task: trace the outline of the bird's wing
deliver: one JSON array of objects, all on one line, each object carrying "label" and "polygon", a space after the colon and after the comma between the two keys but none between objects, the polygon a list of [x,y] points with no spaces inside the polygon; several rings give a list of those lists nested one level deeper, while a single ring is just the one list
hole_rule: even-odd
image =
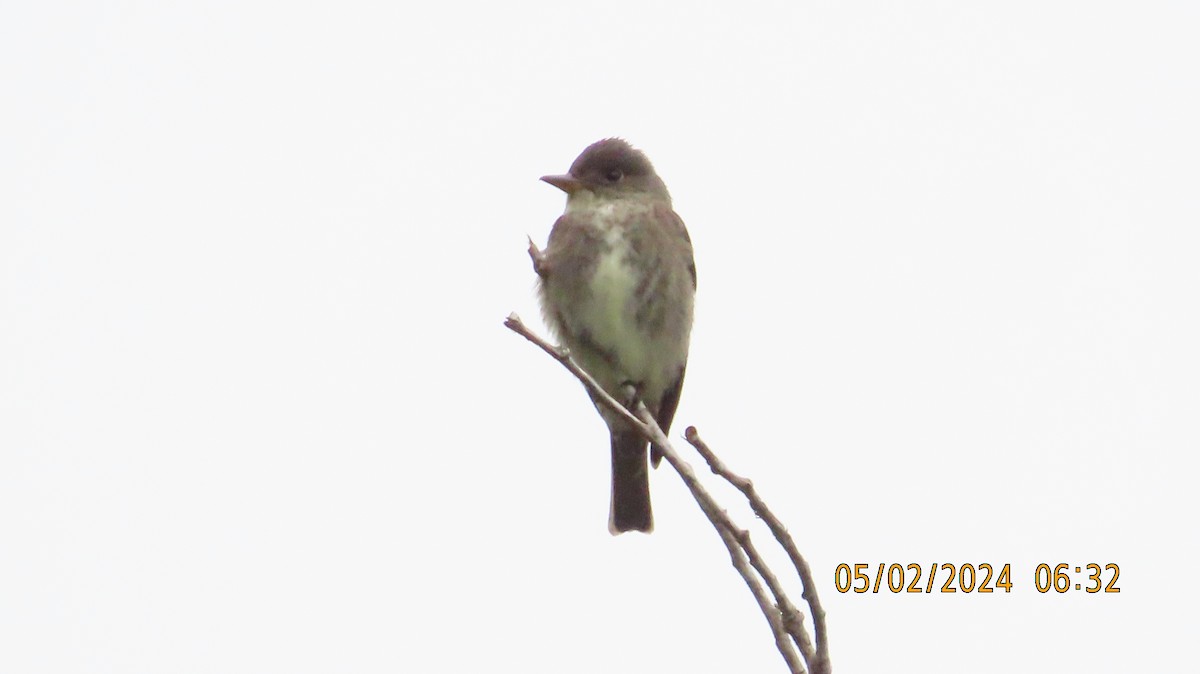
[{"label": "bird's wing", "polygon": [[[659,411],[656,420],[664,435],[668,434],[677,409],[686,372],[686,359],[675,382],[664,392],[659,404]],[[651,450],[651,461],[653,466],[657,468],[662,458],[661,452],[652,445]]]}]

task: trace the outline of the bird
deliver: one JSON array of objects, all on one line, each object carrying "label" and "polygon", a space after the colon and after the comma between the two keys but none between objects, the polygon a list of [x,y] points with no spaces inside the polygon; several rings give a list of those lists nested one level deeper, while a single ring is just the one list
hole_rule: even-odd
[{"label": "bird", "polygon": [[[567,194],[566,210],[555,222],[538,265],[540,305],[548,327],[579,365],[610,395],[627,404],[629,385],[666,434],[669,430],[678,406],[686,371],[697,284],[692,242],[682,219],[674,210],[669,192],[646,155],[621,138],[607,138],[587,146],[565,174],[540,177]],[[653,518],[649,494],[648,443],[629,423],[598,404],[592,400],[609,429],[612,466],[612,477],[608,529],[613,536],[628,531],[652,532]],[[656,448],[650,450],[655,468],[662,457]]]}]

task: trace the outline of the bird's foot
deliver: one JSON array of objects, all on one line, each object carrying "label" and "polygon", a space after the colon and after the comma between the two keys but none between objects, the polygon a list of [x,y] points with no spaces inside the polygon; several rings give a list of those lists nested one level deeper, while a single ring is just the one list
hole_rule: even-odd
[{"label": "bird's foot", "polygon": [[621,401],[624,406],[632,412],[636,408],[640,398],[640,386],[632,382],[627,381],[622,384],[620,389],[622,397]]}]

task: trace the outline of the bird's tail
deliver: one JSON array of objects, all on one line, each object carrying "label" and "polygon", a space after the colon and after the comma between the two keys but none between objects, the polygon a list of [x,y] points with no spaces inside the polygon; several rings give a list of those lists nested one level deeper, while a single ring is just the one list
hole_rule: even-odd
[{"label": "bird's tail", "polygon": [[613,432],[611,438],[612,462],[612,488],[610,508],[609,531],[614,535],[633,530],[649,533],[654,529],[649,490],[647,441],[636,433]]}]

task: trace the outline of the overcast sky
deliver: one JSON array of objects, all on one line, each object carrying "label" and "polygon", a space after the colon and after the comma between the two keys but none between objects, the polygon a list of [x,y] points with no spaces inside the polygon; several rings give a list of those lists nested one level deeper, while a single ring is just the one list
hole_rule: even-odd
[{"label": "overcast sky", "polygon": [[[733,469],[752,478],[810,559],[826,607],[835,672],[1177,672],[1194,668],[1200,387],[1197,248],[1200,219],[1200,6],[1192,2],[767,2],[727,8],[701,3],[276,3],[242,2],[3,3],[0,8],[0,668],[5,673],[398,672],[785,672],[766,625],[715,535],[669,468],[652,475],[656,533],[608,535],[608,435],[577,381],[501,323],[512,310],[543,331],[524,237],[543,243],[565,199],[537,177],[562,172],[589,142],[618,134],[648,152],[694,239],[699,285],[688,378],[672,437],[694,424]],[[1012,564],[1011,594],[838,594],[833,581],[838,563]],[[1037,564],[1119,564],[1119,594],[1037,592]],[[736,517],[754,523],[734,492],[709,481]]]}]

